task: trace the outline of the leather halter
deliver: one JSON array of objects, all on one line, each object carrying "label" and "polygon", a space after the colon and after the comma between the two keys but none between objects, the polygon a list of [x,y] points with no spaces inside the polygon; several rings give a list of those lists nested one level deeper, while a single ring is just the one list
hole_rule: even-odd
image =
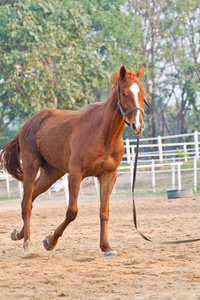
[{"label": "leather halter", "polygon": [[[120,102],[119,84],[117,84],[117,96],[118,106],[122,115],[124,121],[129,127],[130,125],[130,124],[127,120],[126,122],[125,116],[126,116],[130,113],[137,110],[140,110],[145,117],[146,115],[143,108],[139,107],[135,107],[125,112],[124,112]],[[150,108],[150,106],[144,97],[144,101],[146,105]]]}]

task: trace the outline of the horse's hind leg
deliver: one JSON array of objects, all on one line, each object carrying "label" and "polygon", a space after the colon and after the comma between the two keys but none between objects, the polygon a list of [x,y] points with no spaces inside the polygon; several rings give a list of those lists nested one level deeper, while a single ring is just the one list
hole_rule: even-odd
[{"label": "horse's hind leg", "polygon": [[66,217],[62,224],[55,230],[55,231],[53,235],[51,235],[47,236],[43,242],[46,249],[47,250],[53,250],[55,247],[58,241],[59,237],[61,237],[65,229],[71,221],[72,222],[76,217],[78,212],[77,201],[80,185],[82,178],[82,177],[81,173],[76,172],[76,174],[69,174],[69,205],[66,213]]},{"label": "horse's hind leg", "polygon": [[[47,164],[45,164],[44,168],[41,168],[39,178],[37,179],[35,183],[33,192],[32,197],[32,202],[41,194],[50,188],[52,184],[56,182],[59,178],[63,176],[64,174],[63,172]],[[23,228],[20,230],[22,231],[14,230],[10,237],[14,240],[19,240],[23,238],[24,238],[24,225]]]},{"label": "horse's hind leg", "polygon": [[109,201],[110,195],[117,177],[117,172],[114,172],[110,173],[106,173],[102,174],[99,178],[100,184],[100,222],[101,226],[100,237],[100,247],[103,252],[105,252],[105,256],[113,256],[117,255],[117,252],[113,250],[110,246],[108,239],[108,230],[109,210]]},{"label": "horse's hind leg", "polygon": [[32,208],[32,196],[35,183],[35,179],[39,168],[40,163],[40,159],[37,155],[29,153],[26,153],[26,158],[28,159],[23,159],[24,183],[24,193],[22,202],[21,207],[22,205],[22,217],[24,224],[24,245],[23,243],[24,250],[24,254],[25,258],[27,256],[29,252],[30,240],[30,220]]}]

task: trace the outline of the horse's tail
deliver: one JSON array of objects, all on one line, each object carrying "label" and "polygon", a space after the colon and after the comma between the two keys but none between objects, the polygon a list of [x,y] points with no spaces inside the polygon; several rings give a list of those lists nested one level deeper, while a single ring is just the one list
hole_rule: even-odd
[{"label": "horse's tail", "polygon": [[3,168],[4,169],[15,178],[18,180],[23,181],[23,171],[21,165],[19,156],[20,156],[19,136],[19,133],[17,133],[15,137],[6,145],[4,146],[0,152],[0,161]]}]

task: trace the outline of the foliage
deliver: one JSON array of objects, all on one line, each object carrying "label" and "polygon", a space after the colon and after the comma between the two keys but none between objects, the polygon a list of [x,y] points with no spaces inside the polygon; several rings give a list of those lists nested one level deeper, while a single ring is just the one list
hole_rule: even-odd
[{"label": "foliage", "polygon": [[163,0],[153,1],[143,0],[139,1],[135,0],[128,0],[137,15],[141,17],[144,34],[144,38],[141,51],[145,57],[145,64],[144,66],[146,71],[144,81],[147,95],[151,104],[151,110],[148,114],[148,120],[147,124],[149,136],[163,135],[166,133],[170,135],[196,130],[199,122],[199,109],[197,100],[199,95],[200,90],[197,85],[198,81],[193,67],[200,65],[200,50],[199,46],[200,42],[200,12],[199,1],[195,0]]},{"label": "foliage", "polygon": [[1,7],[0,14],[0,84],[1,107],[0,124],[1,124],[0,133],[17,115],[21,118],[27,118],[35,112],[46,106],[53,107],[75,109],[79,108],[84,105],[87,101],[92,101],[95,94],[95,88],[98,84],[99,79],[106,77],[104,69],[100,62],[99,56],[94,50],[94,46],[91,42],[90,36],[88,28],[90,22],[88,16],[85,12],[81,1],[68,1],[25,0],[27,1],[5,1],[8,3]]},{"label": "foliage", "polygon": [[182,157],[186,157],[184,158],[189,157],[189,153],[187,151],[186,153],[178,148],[176,148],[177,153]]},{"label": "foliage", "polygon": [[141,63],[143,63],[143,57],[140,52],[140,49],[143,38],[143,34],[141,26],[140,18],[131,11],[127,5],[127,1],[123,0],[111,0],[113,1],[104,0],[100,1],[96,0],[86,1],[85,2],[91,20],[92,38],[96,45],[98,52],[102,58],[102,64],[111,72],[119,70],[122,65],[125,65],[129,69],[134,68],[132,67],[138,68]]},{"label": "foliage", "polygon": [[[163,50],[164,57],[168,60],[168,70],[165,71],[165,79],[162,84],[165,88],[165,94],[167,98],[173,100],[174,107],[170,120],[165,122],[171,129],[171,133],[187,133],[189,128],[190,131],[199,130],[199,123],[200,119],[198,98],[200,90],[198,86],[198,79],[196,75],[194,67],[200,63],[200,50],[199,46],[200,42],[200,12],[199,1],[193,0],[184,1],[180,0],[178,1],[168,1],[168,11],[165,12],[165,16],[170,20],[170,24],[168,26],[168,36],[165,35],[166,44]],[[167,114],[164,118],[167,119]]]},{"label": "foliage", "polygon": [[6,128],[0,137],[0,150],[7,142],[7,141],[12,139],[12,138],[17,132],[18,131],[17,128],[12,128],[6,127]]},{"label": "foliage", "polygon": [[[142,62],[144,66],[144,73],[142,81],[145,88],[148,100],[151,104],[151,110],[146,110],[147,114],[145,135],[150,137],[159,135],[185,133],[200,129],[200,119],[199,104],[200,86],[193,67],[200,67],[200,9],[198,0],[160,0],[156,1],[140,0],[81,0],[25,0],[2,0],[0,4],[0,115],[0,135],[15,118],[26,119],[34,113],[44,107],[57,107],[61,109],[79,109],[91,102],[105,99],[108,89],[108,75],[117,70],[123,65],[130,69],[137,69]],[[130,137],[129,129],[125,129],[125,136]]]},{"label": "foliage", "polygon": [[[101,58],[101,64],[109,75],[114,72],[119,70],[123,65],[130,69],[135,68],[137,69],[142,62],[143,64],[143,57],[140,55],[139,50],[143,37],[140,19],[130,11],[126,0],[110,0],[112,1],[104,0],[90,0],[92,1],[84,0],[83,4],[89,16],[91,24],[90,25],[90,31],[91,43],[95,45],[95,48],[98,54]],[[108,81],[100,80],[96,95],[98,102],[105,98],[108,92]]]}]

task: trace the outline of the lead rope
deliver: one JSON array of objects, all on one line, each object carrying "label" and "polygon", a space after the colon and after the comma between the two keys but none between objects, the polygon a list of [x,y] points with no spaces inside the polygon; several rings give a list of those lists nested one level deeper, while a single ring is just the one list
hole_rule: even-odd
[{"label": "lead rope", "polygon": [[136,209],[134,197],[134,192],[136,177],[137,163],[138,159],[139,145],[139,136],[136,136],[137,143],[136,146],[136,151],[134,168],[132,184],[132,193],[133,211],[133,217],[134,225],[137,231],[142,238],[149,242],[151,242],[155,244],[177,244],[184,243],[195,242],[200,241],[200,238],[195,239],[191,239],[176,241],[153,241],[149,238],[147,237],[142,233],[141,233],[137,227]]}]

